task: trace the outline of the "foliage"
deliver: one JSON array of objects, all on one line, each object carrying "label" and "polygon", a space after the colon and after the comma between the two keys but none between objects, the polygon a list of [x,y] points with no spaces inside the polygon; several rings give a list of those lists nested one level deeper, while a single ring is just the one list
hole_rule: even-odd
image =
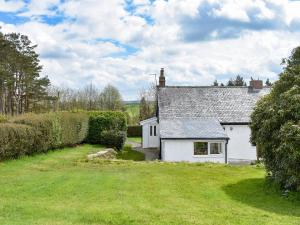
[{"label": "foliage", "polygon": [[259,101],[251,117],[252,142],[256,144],[259,150],[259,154],[263,159],[267,170],[274,181],[279,184],[282,189],[300,190],[300,46],[293,51],[293,52],[290,58],[282,60],[286,66],[280,76],[279,80],[273,84],[271,92],[268,96],[266,96]]},{"label": "foliage", "polygon": [[113,130],[105,130],[101,132],[101,144],[103,144],[107,146],[107,147],[116,148],[117,150],[121,150],[123,147],[125,143],[126,139],[126,133],[125,131]]},{"label": "foliage", "polygon": [[8,118],[4,115],[0,115],[0,123],[3,123],[8,121]]},{"label": "foliage", "polygon": [[141,137],[142,135],[142,127],[138,125],[139,126],[128,126],[127,133],[127,137]]},{"label": "foliage", "polygon": [[0,224],[10,225],[15,224],[46,224],[75,225],[84,224],[89,225],[96,224],[125,225],[150,224],[186,224],[201,225],[205,224],[218,225],[229,224],[240,225],[244,224],[251,225],[269,224],[276,225],[294,225],[299,224],[300,212],[300,203],[281,196],[274,190],[265,185],[264,170],[253,166],[236,166],[213,164],[170,163],[155,162],[109,161],[87,162],[83,161],[89,153],[97,152],[104,148],[97,146],[83,145],[76,148],[68,148],[18,160],[5,162],[0,164]]},{"label": "foliage", "polygon": [[[22,115],[13,119],[13,122],[17,124],[24,124],[29,126],[33,128],[35,132],[35,138],[33,142],[30,147],[26,150],[26,154],[30,154],[42,152],[47,152],[48,150],[62,147],[67,146],[71,146],[77,144],[82,143],[86,137],[88,129],[88,117],[86,114],[78,113],[71,113],[64,112],[60,113],[33,114]],[[31,138],[30,136],[27,138]]]},{"label": "foliage", "polygon": [[36,140],[36,133],[34,129],[32,127],[24,125],[19,124],[7,123],[1,123],[0,126],[0,160],[16,158],[22,156],[26,154],[30,154],[31,152],[30,150]]},{"label": "foliage", "polygon": [[48,99],[46,89],[50,82],[47,77],[41,78],[40,73],[42,69],[40,65],[39,56],[35,51],[36,45],[33,45],[27,36],[18,33],[2,34],[0,31],[0,113],[15,115],[21,114],[25,112],[40,111],[40,103],[44,100]]},{"label": "foliage", "polygon": [[101,135],[101,133],[105,130],[126,131],[127,129],[127,124],[126,117],[125,113],[121,112],[103,111],[91,111],[93,112],[88,112],[89,118],[89,130],[87,140],[88,143],[97,144],[102,144]]},{"label": "foliage", "polygon": [[105,110],[119,111],[124,109],[122,98],[121,94],[119,93],[118,89],[111,85],[108,85],[102,90],[99,89],[92,84],[89,84],[81,89],[62,88],[54,87],[52,86],[48,88],[48,93],[55,101],[52,102],[51,108],[56,111],[79,111],[86,110],[84,111],[100,110],[104,111]]},{"label": "foliage", "polygon": [[125,105],[125,109],[127,114],[127,117],[128,125],[136,125],[138,124],[140,120],[139,119],[140,114],[139,109],[140,111],[139,103],[129,103]]},{"label": "foliage", "polygon": [[125,144],[125,145],[122,150],[123,151],[119,151],[117,155],[117,159],[129,160],[138,161],[144,161],[145,159],[145,155],[143,153],[133,150],[131,145],[127,144]]}]

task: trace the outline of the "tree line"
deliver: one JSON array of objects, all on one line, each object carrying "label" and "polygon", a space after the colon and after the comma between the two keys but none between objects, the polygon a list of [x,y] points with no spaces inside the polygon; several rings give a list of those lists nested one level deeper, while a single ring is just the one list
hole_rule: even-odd
[{"label": "tree line", "polygon": [[115,111],[124,109],[122,98],[117,88],[111,85],[107,85],[103,90],[98,89],[92,83],[81,89],[62,88],[52,86],[48,77],[40,77],[42,67],[40,63],[39,56],[36,52],[37,45],[32,44],[28,37],[19,33],[11,33],[5,34],[0,31],[0,114],[9,115],[17,115],[32,112],[66,111],[79,110],[111,110]]},{"label": "tree line", "polygon": [[74,111],[85,110],[89,111],[94,110],[104,110],[117,111],[124,110],[124,104],[120,93],[117,88],[109,84],[105,86],[103,90],[101,90],[95,86],[92,83],[80,89],[63,88],[51,86],[48,89],[48,94],[54,99],[49,107],[54,111]]},{"label": "tree line", "polygon": [[[230,78],[226,84],[220,83],[216,80],[213,82],[212,86],[247,86],[247,85],[244,79],[241,75],[238,75],[234,78]],[[272,86],[272,84],[269,79],[268,77],[266,81],[265,80],[265,85],[268,86]],[[252,80],[252,77],[251,78]]]},{"label": "tree line", "polygon": [[36,45],[33,45],[27,36],[15,33],[4,34],[0,32],[0,114],[18,115],[23,113],[37,110],[40,106],[40,102],[47,99],[49,97],[46,90],[51,81],[46,77],[40,77],[40,73],[42,69],[38,55],[35,51]]}]

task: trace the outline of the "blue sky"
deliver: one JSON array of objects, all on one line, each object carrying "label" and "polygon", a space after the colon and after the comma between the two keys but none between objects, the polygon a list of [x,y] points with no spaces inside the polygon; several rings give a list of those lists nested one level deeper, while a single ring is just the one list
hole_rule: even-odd
[{"label": "blue sky", "polygon": [[216,79],[223,82],[239,74],[249,80],[251,76],[266,79],[276,80],[281,70],[280,62],[282,58],[288,56],[292,49],[300,45],[300,2],[284,0],[173,0],[83,0],[79,1],[71,0],[10,0],[0,0],[0,24],[3,32],[20,32],[29,36],[32,41],[38,45],[37,51],[40,55],[43,68],[42,75],[48,75],[54,86],[61,86],[73,88],[81,88],[91,82],[100,89],[109,83],[118,87],[122,94],[124,99],[129,100],[137,99],[141,90],[148,87],[155,78],[149,74],[158,73],[160,68],[164,67],[166,71],[167,85],[209,85]]}]

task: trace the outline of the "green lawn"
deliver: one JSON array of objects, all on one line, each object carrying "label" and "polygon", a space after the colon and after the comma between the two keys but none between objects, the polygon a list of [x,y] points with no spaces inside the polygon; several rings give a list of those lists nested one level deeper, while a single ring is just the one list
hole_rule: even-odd
[{"label": "green lawn", "polygon": [[204,164],[146,162],[122,161],[96,161],[88,162],[84,159],[87,153],[98,151],[100,147],[86,145],[75,148],[68,148],[42,155],[4,162],[0,163],[0,224],[23,224],[27,225],[36,224],[48,225],[83,224],[118,224],[122,225],[131,224],[204,224],[219,225],[245,224],[249,225],[274,224],[280,225],[299,224],[300,218],[300,203],[282,197],[273,191],[266,188],[264,181],[264,170],[251,166],[236,166]]},{"label": "green lawn", "polygon": [[141,143],[141,137],[127,137],[127,141],[136,142],[137,143]]}]

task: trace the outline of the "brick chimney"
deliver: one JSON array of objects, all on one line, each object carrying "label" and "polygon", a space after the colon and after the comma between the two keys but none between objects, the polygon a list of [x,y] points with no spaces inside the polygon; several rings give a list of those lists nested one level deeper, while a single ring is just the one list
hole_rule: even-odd
[{"label": "brick chimney", "polygon": [[258,90],[263,89],[263,81],[261,80],[253,80],[253,78],[250,82],[250,87],[254,90]]},{"label": "brick chimney", "polygon": [[165,82],[166,84],[165,79],[164,72],[164,68],[161,68],[160,72],[159,81],[159,87],[165,87]]}]

